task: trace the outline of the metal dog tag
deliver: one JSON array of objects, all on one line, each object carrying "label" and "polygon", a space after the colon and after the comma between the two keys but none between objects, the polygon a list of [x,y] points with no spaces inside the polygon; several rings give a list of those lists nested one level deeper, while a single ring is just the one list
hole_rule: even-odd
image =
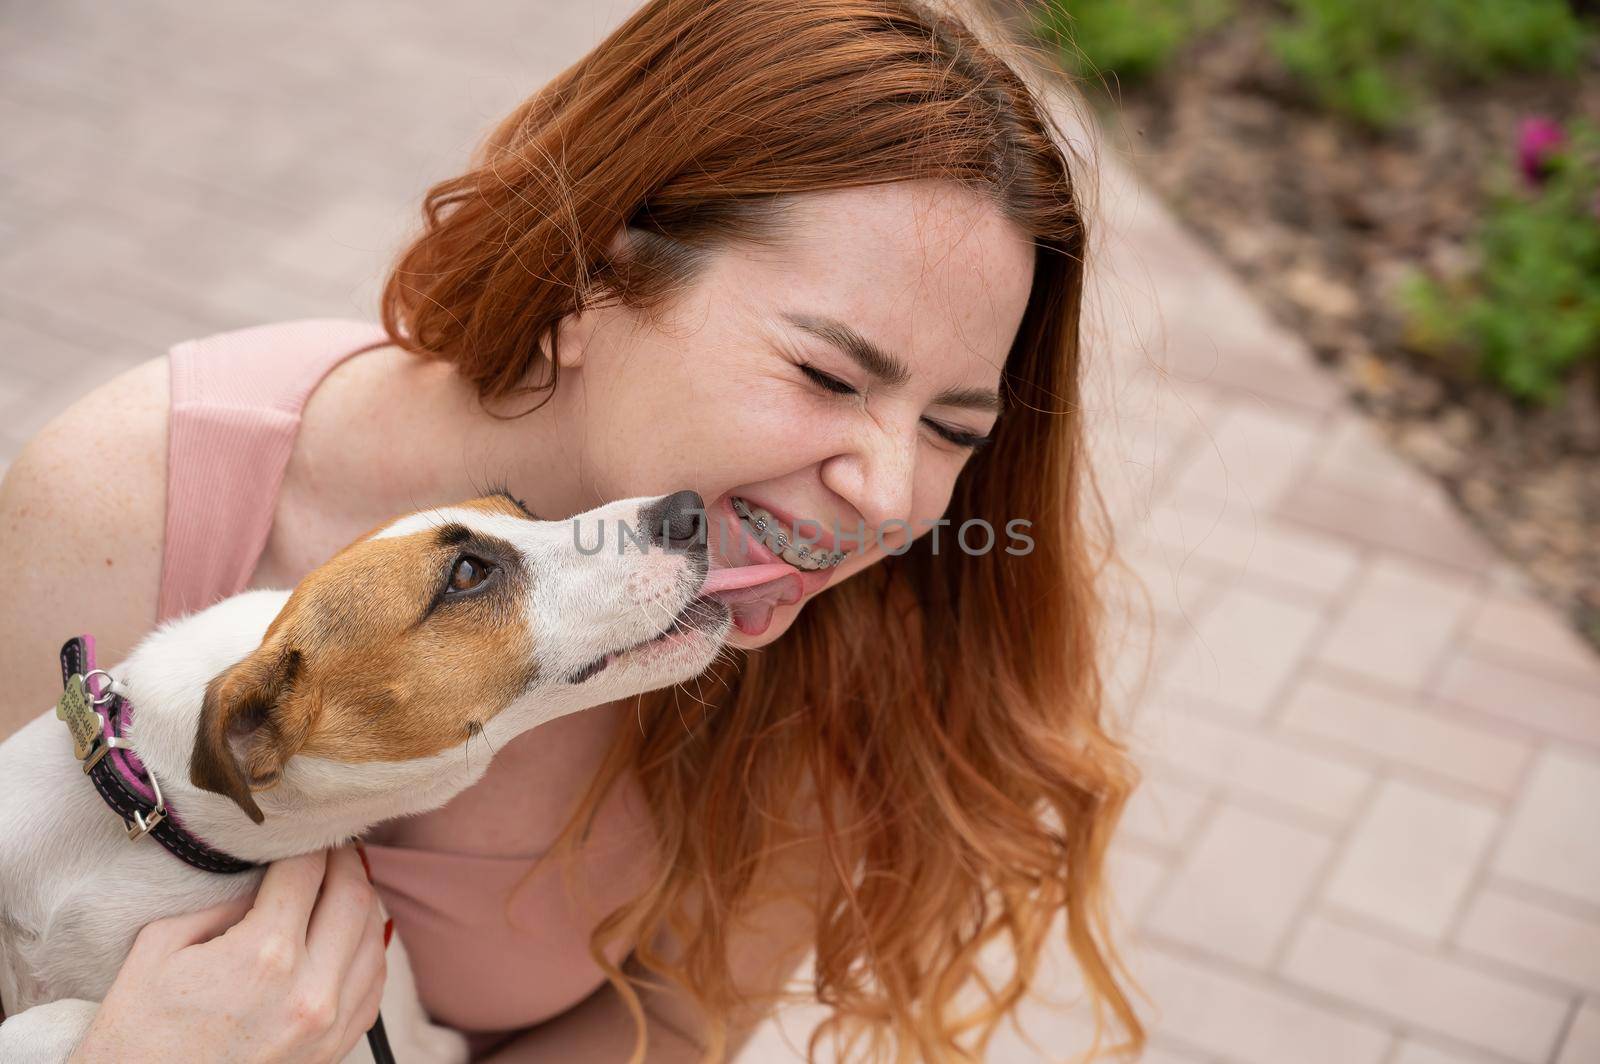
[{"label": "metal dog tag", "polygon": [[56,716],[67,724],[73,738],[75,757],[81,761],[89,755],[95,744],[101,740],[103,733],[101,718],[94,709],[83,675],[74,673],[69,679],[55,710]]}]

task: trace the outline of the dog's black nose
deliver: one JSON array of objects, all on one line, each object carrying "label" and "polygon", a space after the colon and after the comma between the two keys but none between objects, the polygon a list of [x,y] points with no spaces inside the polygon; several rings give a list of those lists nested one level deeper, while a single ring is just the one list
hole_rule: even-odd
[{"label": "dog's black nose", "polygon": [[685,548],[705,543],[705,524],[704,501],[697,491],[683,490],[666,496],[641,511],[641,521],[647,534],[655,545],[667,548]]}]

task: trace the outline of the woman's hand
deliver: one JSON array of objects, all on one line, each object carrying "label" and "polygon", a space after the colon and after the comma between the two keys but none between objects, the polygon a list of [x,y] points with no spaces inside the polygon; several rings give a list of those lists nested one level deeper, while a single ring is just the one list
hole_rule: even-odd
[{"label": "woman's hand", "polygon": [[81,1064],[182,1059],[227,1062],[331,1062],[341,1060],[364,1035],[378,1014],[385,972],[383,916],[356,851],[347,847],[271,863],[256,894],[200,912],[151,922],[140,933],[72,1061]]}]

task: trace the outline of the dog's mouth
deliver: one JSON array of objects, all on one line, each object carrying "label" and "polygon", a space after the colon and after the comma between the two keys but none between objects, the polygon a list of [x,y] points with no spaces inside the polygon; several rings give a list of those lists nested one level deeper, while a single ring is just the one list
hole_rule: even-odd
[{"label": "dog's mouth", "polygon": [[655,635],[621,648],[606,653],[581,666],[567,677],[566,684],[579,684],[594,677],[625,656],[667,642],[680,633],[700,631],[713,627],[728,615],[728,607],[714,597],[702,594],[691,600],[671,621],[668,625]]},{"label": "dog's mouth", "polygon": [[769,599],[782,603],[792,603],[801,596],[801,583],[798,572],[783,562],[708,570],[703,578],[700,592],[658,633],[646,639],[606,653],[581,666],[567,677],[567,684],[578,684],[590,679],[626,655],[667,642],[680,633],[707,630],[727,621],[742,631],[751,623],[745,615],[753,610],[763,610],[769,618],[772,608]]}]

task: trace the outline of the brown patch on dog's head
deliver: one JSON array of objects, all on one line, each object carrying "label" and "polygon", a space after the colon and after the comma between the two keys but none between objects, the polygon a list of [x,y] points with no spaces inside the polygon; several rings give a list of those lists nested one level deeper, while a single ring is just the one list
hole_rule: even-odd
[{"label": "brown patch on dog's head", "polygon": [[455,747],[524,692],[535,681],[534,642],[527,606],[532,579],[526,557],[510,540],[488,529],[508,517],[529,521],[528,512],[509,496],[493,495],[462,504],[463,520],[403,520],[371,531],[310,574],[294,590],[255,651],[208,683],[191,765],[191,779],[195,786],[231,797],[258,824],[264,818],[251,793],[278,783],[287,760],[298,754],[351,763],[415,760]]},{"label": "brown patch on dog's head", "polygon": [[479,510],[485,513],[493,514],[497,513],[519,519],[538,520],[537,515],[527,508],[525,503],[508,492],[503,490],[460,504],[465,508]]}]

